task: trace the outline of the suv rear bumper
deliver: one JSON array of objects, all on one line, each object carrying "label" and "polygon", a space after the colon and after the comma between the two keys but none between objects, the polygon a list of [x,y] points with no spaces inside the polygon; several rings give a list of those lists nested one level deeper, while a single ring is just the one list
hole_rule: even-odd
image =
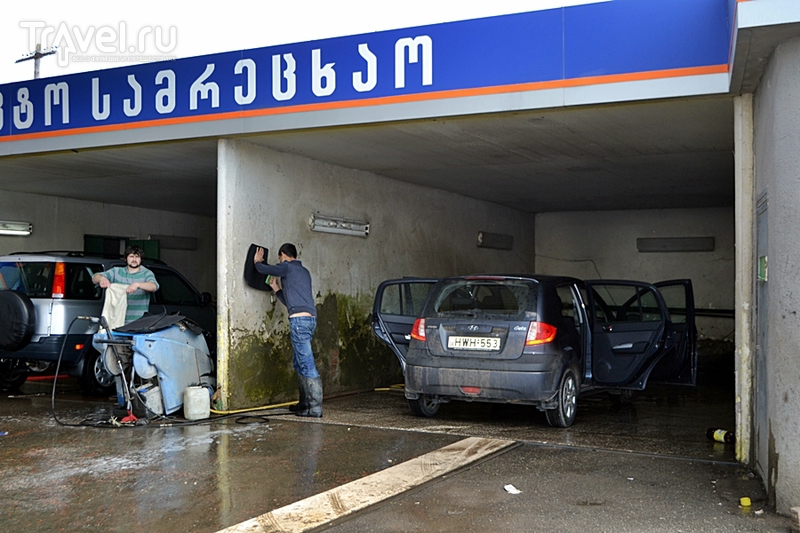
[{"label": "suv rear bumper", "polygon": [[[52,335],[40,338],[37,342],[32,342],[22,349],[14,352],[0,351],[0,359],[23,359],[29,361],[36,361],[57,362],[65,339],[65,335]],[[62,363],[71,364],[78,363],[91,348],[92,335],[78,334],[72,334],[68,336],[63,352]]]},{"label": "suv rear bumper", "polygon": [[[561,368],[545,371],[509,371],[442,368],[407,365],[405,377],[405,393],[407,398],[415,399],[422,395],[438,396],[442,398],[477,401],[498,402],[510,402],[535,405],[551,400],[556,393],[561,375]],[[481,392],[466,394],[461,387],[479,387]]]}]

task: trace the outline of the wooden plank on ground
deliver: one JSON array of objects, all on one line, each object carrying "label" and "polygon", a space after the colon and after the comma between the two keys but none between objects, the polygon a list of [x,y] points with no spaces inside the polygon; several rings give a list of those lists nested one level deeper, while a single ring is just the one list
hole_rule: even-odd
[{"label": "wooden plank on ground", "polygon": [[471,437],[362,478],[291,504],[225,529],[219,533],[298,533],[308,531],[361,510],[453,471],[492,455],[514,444],[514,441]]}]

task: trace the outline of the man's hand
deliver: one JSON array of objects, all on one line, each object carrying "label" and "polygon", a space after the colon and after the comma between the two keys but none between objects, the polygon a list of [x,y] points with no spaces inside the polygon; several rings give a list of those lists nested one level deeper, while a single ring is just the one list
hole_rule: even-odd
[{"label": "man's hand", "polygon": [[263,262],[264,256],[264,249],[260,247],[258,247],[255,253],[254,258],[254,264]]},{"label": "man's hand", "polygon": [[102,276],[100,276],[98,284],[101,288],[106,289],[110,287],[111,283],[106,277]]},{"label": "man's hand", "polygon": [[152,282],[134,282],[126,287],[126,293],[131,294],[135,292],[140,289],[147,292],[156,292],[157,288],[156,284]]},{"label": "man's hand", "polygon": [[281,288],[278,282],[280,278],[272,277],[270,280],[270,286],[275,293],[276,293],[281,290]]}]

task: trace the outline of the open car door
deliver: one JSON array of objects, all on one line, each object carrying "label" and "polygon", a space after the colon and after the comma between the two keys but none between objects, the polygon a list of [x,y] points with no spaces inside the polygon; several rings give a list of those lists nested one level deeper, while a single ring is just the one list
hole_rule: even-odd
[{"label": "open car door", "polygon": [[668,350],[654,369],[649,380],[654,383],[689,385],[696,385],[697,369],[697,333],[695,319],[695,307],[691,280],[686,279],[660,282],[654,284],[662,295],[668,309],[674,339],[667,341]]},{"label": "open car door", "polygon": [[607,280],[586,281],[590,302],[590,321],[592,325],[592,373],[596,385],[604,387],[639,390],[644,389],[650,374],[666,353],[671,351],[670,341],[674,339],[668,310],[663,298],[656,286],[642,282]]},{"label": "open car door", "polygon": [[397,357],[405,376],[406,355],[410,341],[410,335],[414,322],[421,312],[424,304],[432,287],[439,280],[424,278],[404,278],[395,280],[390,280],[382,282],[377,289],[373,309],[372,328],[377,337],[390,347]]}]

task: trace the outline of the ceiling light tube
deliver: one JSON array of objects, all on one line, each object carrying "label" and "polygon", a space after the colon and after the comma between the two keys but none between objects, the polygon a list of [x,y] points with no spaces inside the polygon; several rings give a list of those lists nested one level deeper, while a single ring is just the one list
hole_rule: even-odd
[{"label": "ceiling light tube", "polygon": [[326,215],[322,215],[318,213],[312,213],[309,222],[309,228],[313,231],[338,234],[365,237],[369,234],[370,226],[369,222]]},{"label": "ceiling light tube", "polygon": [[32,225],[30,222],[12,221],[0,221],[0,235],[29,236],[32,232]]}]

